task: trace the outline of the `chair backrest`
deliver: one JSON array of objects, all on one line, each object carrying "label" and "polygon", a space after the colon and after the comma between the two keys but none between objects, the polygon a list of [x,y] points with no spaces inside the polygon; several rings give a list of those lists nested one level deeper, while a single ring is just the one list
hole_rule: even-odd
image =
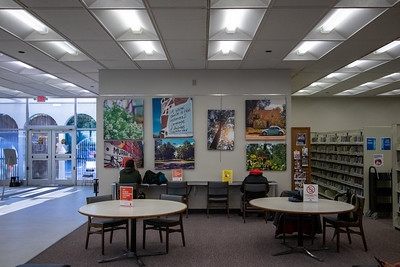
[{"label": "chair backrest", "polygon": [[244,186],[244,191],[243,196],[246,201],[246,202],[256,198],[266,197],[268,192],[267,184],[251,184],[245,183]]},{"label": "chair backrest", "polygon": [[252,193],[259,192],[265,192],[266,195],[267,191],[267,184],[244,184],[244,191],[247,192],[254,192]]},{"label": "chair backrest", "polygon": [[365,198],[361,196],[358,196],[357,194],[357,200],[358,204],[357,209],[356,211],[358,215],[358,219],[361,223],[362,220],[362,216],[363,218],[364,212]]},{"label": "chair backrest", "polygon": [[112,196],[111,194],[109,195],[105,195],[89,197],[86,198],[86,203],[88,204],[98,202],[112,200]]},{"label": "chair backrest", "polygon": [[176,195],[186,196],[188,194],[188,190],[187,181],[176,181],[172,182],[167,182],[166,188],[167,186],[166,192],[167,194]]},{"label": "chair backrest", "polygon": [[183,202],[183,196],[177,195],[165,194],[161,194],[160,197],[160,199],[165,200],[175,201],[179,202]]},{"label": "chair backrest", "polygon": [[228,182],[216,181],[209,181],[208,184],[208,195],[215,196],[228,196],[229,194],[229,184]]}]

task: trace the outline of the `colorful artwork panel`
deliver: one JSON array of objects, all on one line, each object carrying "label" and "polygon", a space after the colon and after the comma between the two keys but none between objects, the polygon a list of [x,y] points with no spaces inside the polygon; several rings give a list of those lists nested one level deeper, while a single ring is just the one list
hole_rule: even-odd
[{"label": "colorful artwork panel", "polygon": [[235,116],[235,110],[208,110],[207,129],[207,146],[208,150],[234,150],[234,138]]},{"label": "colorful artwork panel", "polygon": [[133,159],[135,161],[137,168],[142,168],[144,165],[144,158],[143,141],[139,140],[122,140],[124,141],[117,140],[105,141],[104,146],[104,168],[118,168],[123,167],[125,162],[129,159]]},{"label": "colorful artwork panel", "polygon": [[195,165],[195,146],[194,139],[190,138],[176,138],[172,139],[155,139],[155,170],[178,169],[194,169]]},{"label": "colorful artwork panel", "polygon": [[248,171],[253,169],[258,168],[262,170],[273,171],[286,171],[286,144],[280,144],[282,143],[277,144],[259,143],[250,143],[246,145],[246,168]]},{"label": "colorful artwork panel", "polygon": [[125,99],[121,100],[104,100],[104,110],[103,114],[104,122],[104,140],[130,140],[128,139],[143,140],[144,118],[144,112],[143,99]]},{"label": "colorful artwork panel", "polygon": [[282,98],[266,99],[250,100],[246,100],[246,140],[277,140],[281,141],[286,139],[286,100],[283,96]]},{"label": "colorful artwork panel", "polygon": [[186,98],[152,98],[153,118],[153,138],[164,138],[187,137],[193,137],[193,108],[192,110],[193,101],[191,97]]}]

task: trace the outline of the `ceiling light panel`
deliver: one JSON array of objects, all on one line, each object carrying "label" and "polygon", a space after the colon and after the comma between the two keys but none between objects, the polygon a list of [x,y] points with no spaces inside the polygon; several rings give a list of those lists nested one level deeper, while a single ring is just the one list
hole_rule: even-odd
[{"label": "ceiling light panel", "polygon": [[[317,60],[321,58],[332,50],[339,45],[340,45],[341,42],[335,41],[303,41],[298,44],[284,59],[285,60]],[[308,46],[308,49],[304,50],[303,49],[305,45]]]},{"label": "ceiling light panel", "polygon": [[343,8],[341,9],[334,9],[328,13],[326,17],[303,39],[306,40],[332,40],[343,41],[349,38],[361,29],[367,25],[377,17],[383,13],[387,9],[379,8]]},{"label": "ceiling light panel", "polygon": [[269,5],[271,1],[269,0],[211,0],[210,2],[211,8],[267,8]]},{"label": "ceiling light panel", "polygon": [[[26,41],[33,40],[61,40],[62,38],[57,34],[49,28],[47,27],[38,20],[33,18],[30,14],[24,11],[20,10],[0,10],[0,28],[16,36],[21,39]],[[39,23],[47,30],[39,31],[34,29],[31,24],[28,24],[14,16],[12,12],[25,12],[31,19],[36,21],[35,25]]]},{"label": "ceiling light panel", "polygon": [[208,58],[210,60],[241,60],[244,56],[247,50],[251,43],[250,41],[210,41],[209,43]]},{"label": "ceiling light panel", "polygon": [[83,1],[87,6],[88,7],[92,9],[115,8],[145,8],[145,7],[142,0],[117,0],[119,1],[113,0],[83,0]]},{"label": "ceiling light panel", "polygon": [[160,42],[156,41],[129,41],[125,42],[121,42],[121,45],[127,52],[132,58],[133,60],[137,61],[156,60],[167,60],[166,56]]},{"label": "ceiling light panel", "polygon": [[140,40],[159,40],[158,36],[152,23],[147,13],[147,11],[143,10],[121,9],[123,10],[94,10],[93,12],[96,16],[107,29],[113,36],[115,40],[119,41]]},{"label": "ceiling light panel", "polygon": [[219,9],[215,10],[210,10],[210,23],[209,40],[252,40],[256,32],[265,13],[265,9]]},{"label": "ceiling light panel", "polygon": [[336,3],[336,7],[370,7],[368,8],[377,7],[391,7],[400,1],[400,0],[361,0],[363,1],[357,0],[341,0],[337,5]]}]

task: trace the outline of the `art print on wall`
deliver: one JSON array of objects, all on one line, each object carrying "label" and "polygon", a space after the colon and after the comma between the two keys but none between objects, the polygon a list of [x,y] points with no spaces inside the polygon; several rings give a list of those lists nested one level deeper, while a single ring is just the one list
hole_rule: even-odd
[{"label": "art print on wall", "polygon": [[141,140],[143,139],[144,112],[143,99],[124,99],[122,100],[105,100],[104,103],[103,120],[104,118],[104,140],[128,140],[130,139]]},{"label": "art print on wall", "polygon": [[193,108],[192,110],[193,101],[191,97],[185,98],[152,98],[153,120],[153,137],[158,138],[193,137]]},{"label": "art print on wall", "polygon": [[123,167],[125,162],[129,159],[134,159],[135,163],[138,168],[142,168],[144,165],[143,141],[139,140],[114,140],[110,141],[104,141],[104,168],[118,168]]},{"label": "art print on wall", "polygon": [[260,143],[247,143],[246,146],[246,168],[248,171],[253,169],[258,168],[262,170],[273,171],[286,171],[286,144],[278,143],[280,144]]},{"label": "art print on wall", "polygon": [[208,110],[207,127],[207,146],[208,150],[234,150],[234,138],[235,116],[235,110]]},{"label": "art print on wall", "polygon": [[176,138],[172,139],[155,139],[155,170],[178,169],[194,169],[195,165],[195,148],[194,139],[190,138]]},{"label": "art print on wall", "polygon": [[246,140],[279,140],[281,141],[286,139],[286,100],[284,96],[279,98],[267,99],[250,100],[246,100]]}]

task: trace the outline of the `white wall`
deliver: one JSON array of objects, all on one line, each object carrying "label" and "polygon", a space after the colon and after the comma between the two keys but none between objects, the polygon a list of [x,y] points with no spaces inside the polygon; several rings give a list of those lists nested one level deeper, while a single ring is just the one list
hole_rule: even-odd
[{"label": "white wall", "polygon": [[[184,179],[190,181],[220,180],[222,169],[233,169],[234,181],[241,181],[247,174],[245,163],[245,100],[271,98],[290,95],[289,71],[272,71],[258,70],[250,71],[224,70],[220,71],[162,70],[143,71],[113,70],[100,71],[100,95],[97,108],[97,175],[100,180],[100,193],[109,193],[112,183],[117,181],[119,169],[103,169],[103,153],[104,149],[103,134],[103,103],[104,99],[143,98],[145,110],[144,119],[144,149],[145,153],[144,168],[140,170],[142,174],[148,169],[154,170],[154,141],[152,135],[152,97],[162,97],[166,94],[173,96],[192,96],[193,100],[195,152],[195,170],[184,170]],[[235,109],[235,151],[211,151],[207,150],[206,138],[207,128],[207,109]],[[289,152],[288,153],[288,171],[272,172],[264,172],[267,177],[278,182],[280,188],[286,189],[291,187]],[[290,107],[290,98],[287,97],[287,128],[291,128]],[[170,171],[164,171],[168,179],[172,176]],[[224,96],[216,96],[211,94],[228,94]],[[290,134],[287,139],[290,145]]]},{"label": "white wall", "polygon": [[315,98],[311,97],[292,97],[292,127],[297,127],[306,126],[310,127],[312,132],[318,132],[360,129],[369,126],[389,126],[400,123],[400,118],[399,114],[400,106],[400,97],[372,97],[368,98],[346,97]]}]

